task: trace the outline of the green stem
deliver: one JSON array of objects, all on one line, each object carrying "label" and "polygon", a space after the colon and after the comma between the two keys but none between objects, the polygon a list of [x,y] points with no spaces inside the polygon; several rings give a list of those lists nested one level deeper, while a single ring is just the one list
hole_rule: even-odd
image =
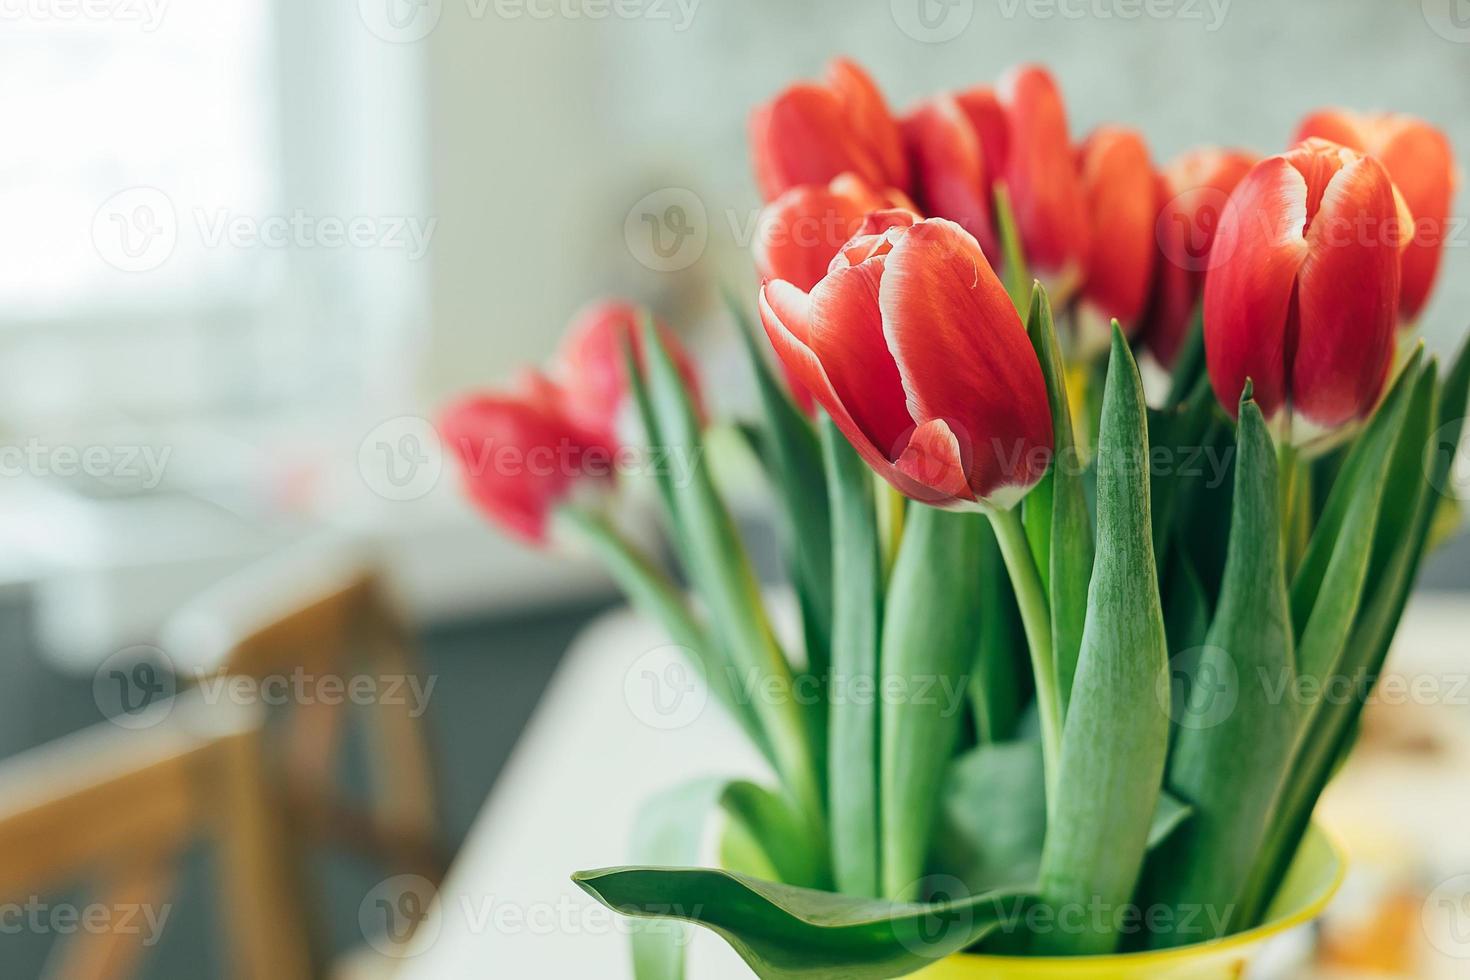
[{"label": "green stem", "polygon": [[1063,717],[1053,650],[1049,604],[1030,550],[1019,511],[1014,509],[987,511],[1014,589],[1031,658],[1042,737],[1043,759],[1048,813],[1054,805],[1057,769],[1060,761]]}]

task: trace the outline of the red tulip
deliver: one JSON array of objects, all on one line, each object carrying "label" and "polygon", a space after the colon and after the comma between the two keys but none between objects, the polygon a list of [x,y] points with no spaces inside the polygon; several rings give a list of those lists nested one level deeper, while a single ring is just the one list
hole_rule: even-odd
[{"label": "red tulip", "polygon": [[1254,166],[1230,197],[1216,234],[1204,290],[1205,343],[1210,377],[1220,403],[1233,414],[1246,379],[1253,380],[1255,397],[1268,420],[1281,415],[1283,436],[1300,445],[1370,413],[1382,392],[1393,354],[1395,318],[1400,286],[1401,203],[1384,167],[1374,158],[1324,140],[1312,139]]},{"label": "red tulip", "polygon": [[546,543],[547,521],[553,509],[581,486],[611,483],[613,475],[613,448],[597,433],[580,426],[567,416],[560,402],[561,390],[551,381],[534,373],[523,380],[513,392],[469,397],[450,407],[439,424],[442,438],[461,463],[466,491],[474,503],[495,522],[533,545]]},{"label": "red tulip", "polygon": [[1158,250],[1151,297],[1141,333],[1146,344],[1165,367],[1171,367],[1187,335],[1203,286],[1216,230],[1229,195],[1260,158],[1246,151],[1203,148],[1186,152],[1170,163],[1156,179],[1158,204],[1154,235]]},{"label": "red tulip", "polygon": [[1054,280],[1056,291],[1064,296],[1087,268],[1091,243],[1089,228],[1079,217],[1087,213],[1083,186],[1075,166],[1061,92],[1049,72],[1038,66],[1022,66],[1012,70],[999,84],[999,101],[1008,124],[1001,170],[1008,188],[1026,258],[1032,269]]},{"label": "red tulip", "polygon": [[991,199],[994,174],[988,169],[980,138],[957,97],[945,95],[923,102],[902,118],[900,126],[911,163],[915,197],[924,213],[944,217],[957,223],[976,238],[987,256],[999,256]]},{"label": "red tulip", "polygon": [[[1092,311],[1092,319],[1116,319],[1131,336],[1145,310],[1154,269],[1156,249],[1154,232],[1157,209],[1157,189],[1153,167],[1143,137],[1134,130],[1106,125],[1094,131],[1080,147],[1078,154],[1091,240],[1099,245],[1091,250],[1082,290],[1084,307]],[[1107,331],[1088,330],[1107,343]]]},{"label": "red tulip", "polygon": [[1023,66],[1012,71],[996,91],[982,86],[923,102],[902,119],[901,128],[913,167],[914,196],[924,213],[954,220],[975,236],[988,256],[999,257],[992,198],[996,181],[1006,182],[1022,247],[1031,270],[1049,281],[1059,299],[1071,292],[1083,272],[1088,254],[1089,228],[1077,217],[1085,213],[1083,189],[1074,161],[1060,92],[1050,74],[1038,66]]},{"label": "red tulip", "polygon": [[761,291],[762,322],[780,359],[825,409],[868,464],[904,494],[932,504],[955,506],[978,503],[1009,508],[1045,473],[1052,445],[1051,419],[1041,370],[1015,309],[974,238],[948,219],[921,220],[906,210],[875,212],[833,261],[828,275],[809,293],[781,279],[768,282]]},{"label": "red tulip", "polygon": [[[623,300],[606,300],[586,308],[575,317],[558,351],[554,373],[563,390],[562,401],[566,415],[583,428],[600,433],[609,444],[617,445],[617,425],[630,392],[625,363],[625,344],[631,343],[636,357],[642,359],[640,324],[646,315],[638,306]],[[657,328],[674,357],[683,378],[697,404],[700,398],[697,374],[692,361],[671,330],[660,323]]]},{"label": "red tulip", "polygon": [[836,59],[829,65],[826,83],[801,82],[791,86],[751,113],[750,138],[757,180],[765,200],[772,200],[790,188],[806,184],[825,184],[845,172],[853,172],[874,188],[907,188],[908,171],[897,126],[877,86],[865,72],[851,61]]},{"label": "red tulip", "polygon": [[1421,120],[1409,116],[1390,114],[1362,115],[1339,110],[1322,110],[1307,117],[1299,126],[1297,140],[1318,136],[1378,158],[1399,190],[1414,221],[1414,233],[1403,257],[1400,309],[1405,322],[1410,324],[1424,307],[1436,277],[1446,231],[1450,202],[1457,179],[1452,147],[1443,132]]},{"label": "red tulip", "polygon": [[901,192],[890,189],[880,193],[854,174],[845,172],[826,185],[802,185],[786,191],[764,208],[760,215],[752,248],[756,265],[763,279],[783,279],[808,292],[824,277],[833,258],[858,229],[867,212],[895,207],[912,209],[913,205]]}]

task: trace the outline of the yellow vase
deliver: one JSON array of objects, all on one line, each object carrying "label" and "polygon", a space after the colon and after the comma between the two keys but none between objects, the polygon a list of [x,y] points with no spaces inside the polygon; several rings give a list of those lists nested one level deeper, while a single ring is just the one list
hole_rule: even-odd
[{"label": "yellow vase", "polygon": [[1103,956],[1067,957],[1018,957],[957,954],[912,975],[923,980],[1237,980],[1271,939],[1316,918],[1341,884],[1345,864],[1339,851],[1318,828],[1312,827],[1305,839],[1263,925],[1228,937],[1170,950]]}]

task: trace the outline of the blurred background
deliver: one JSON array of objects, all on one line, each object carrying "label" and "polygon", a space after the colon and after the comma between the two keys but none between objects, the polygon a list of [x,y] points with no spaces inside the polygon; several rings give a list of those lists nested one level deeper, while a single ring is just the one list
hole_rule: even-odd
[{"label": "blurred background", "polygon": [[[1075,135],[1111,120],[1141,128],[1159,164],[1196,143],[1279,149],[1307,110],[1326,105],[1409,111],[1445,128],[1462,156],[1470,152],[1470,4],[1459,0],[911,0],[308,0],[6,0],[0,13],[0,307],[0,754],[21,767],[37,748],[74,733],[69,760],[95,758],[142,728],[162,755],[218,737],[175,713],[159,725],[119,725],[138,693],[175,693],[178,677],[249,657],[259,630],[284,619],[302,597],[332,596],[295,640],[322,657],[364,617],[400,631],[422,687],[400,719],[427,748],[399,788],[431,771],[435,812],[401,817],[433,822],[434,849],[358,835],[360,844],[442,864],[460,847],[573,636],[618,598],[590,561],[525,551],[490,529],[461,500],[430,423],[445,401],[547,357],[576,309],[609,292],[647,303],[689,338],[719,409],[739,413],[748,392],[718,295],[722,285],[753,295],[749,246],[759,201],[749,170],[744,123],[751,106],[842,53],[869,67],[897,111],[930,92],[988,81],[1017,61],[1045,61],[1062,82]],[[205,857],[186,861],[167,927],[136,964],[145,977],[227,976]],[[316,947],[338,957],[366,942],[359,912],[385,871],[359,856],[313,853]],[[1464,330],[1470,294],[1470,231],[1455,223],[1423,331],[1431,350],[1447,352]],[[370,800],[379,757],[366,753],[378,703],[348,721],[316,721],[342,751],[301,766]],[[0,975],[24,977],[59,970],[57,926],[10,929],[0,914]],[[1442,609],[1465,608],[1470,548],[1460,537],[1436,555],[1421,580]],[[754,482],[735,503],[756,539],[769,536]]]}]

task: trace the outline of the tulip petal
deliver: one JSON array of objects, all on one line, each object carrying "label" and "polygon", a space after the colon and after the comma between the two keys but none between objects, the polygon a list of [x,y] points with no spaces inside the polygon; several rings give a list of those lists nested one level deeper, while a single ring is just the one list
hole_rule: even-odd
[{"label": "tulip petal", "polygon": [[878,300],[887,255],[876,255],[854,266],[835,266],[811,293],[811,345],[837,393],[869,440],[883,450],[888,460],[896,459],[913,427],[897,365],[888,347]]},{"label": "tulip petal", "polygon": [[845,171],[853,171],[874,186],[885,186],[885,175],[852,133],[846,107],[830,89],[813,83],[797,83],[752,113],[750,125],[752,150],[757,180],[764,197],[769,201],[792,187],[804,184],[825,184]]},{"label": "tulip petal", "polygon": [[878,86],[860,66],[848,59],[838,58],[829,63],[827,75],[828,85],[845,108],[850,126],[856,138],[876,162],[884,178],[878,186],[890,186],[905,189],[909,186],[909,169],[898,127]]},{"label": "tulip petal", "polygon": [[901,123],[904,139],[913,163],[915,195],[925,213],[955,221],[976,238],[987,255],[998,255],[990,198],[990,185],[985,176],[980,142],[968,117],[953,98],[942,96],[923,103],[906,116]]},{"label": "tulip petal", "polygon": [[1247,377],[1253,382],[1255,399],[1268,420],[1282,408],[1287,398],[1287,328],[1297,273],[1306,257],[1308,247],[1302,233],[1307,221],[1307,185],[1301,172],[1283,157],[1273,157],[1259,163],[1241,182],[1225,205],[1210,254],[1210,267],[1204,286],[1205,339],[1209,374],[1219,402],[1234,417]]},{"label": "tulip petal", "polygon": [[1036,66],[1023,66],[1006,75],[999,88],[1009,124],[1009,142],[1006,154],[1005,176],[1027,259],[1032,267],[1065,277],[1084,268],[1089,255],[1090,237],[1086,223],[1078,219],[1086,210],[1081,182],[1074,163],[1064,105],[1056,82],[1046,70]]},{"label": "tulip petal", "polygon": [[1036,450],[1051,448],[1052,426],[1041,369],[1013,304],[973,238],[952,222],[933,218],[910,229],[890,252],[880,294],[883,324],[908,400],[908,411],[919,425],[941,418],[970,455],[967,468],[969,485],[981,499],[1008,485],[1028,486],[1041,477]]},{"label": "tulip petal", "polygon": [[1130,336],[1134,331],[1148,298],[1156,252],[1155,229],[1158,202],[1154,172],[1145,143],[1136,131],[1115,127],[1103,127],[1094,132],[1083,145],[1080,155],[1088,218],[1093,241],[1108,243],[1091,251],[1083,291],[1084,298],[1107,318],[1116,318]]},{"label": "tulip petal", "polygon": [[785,317],[793,313],[803,324],[810,320],[809,299],[788,283],[773,281],[762,287],[759,306],[763,325],[775,353],[790,377],[794,379],[821,405],[866,464],[906,495],[920,500],[933,497],[933,491],[899,471],[888,457],[876,446],[855,421],[833,386],[821,362],[796,329]]},{"label": "tulip petal", "polygon": [[897,469],[918,483],[933,489],[932,500],[974,500],[974,494],[967,482],[964,454],[955,434],[943,419],[931,419],[914,430],[906,447],[895,464]]},{"label": "tulip petal", "polygon": [[868,210],[883,206],[882,200],[857,178],[847,174],[853,179],[846,186],[848,192],[833,190],[839,184],[834,180],[832,187],[805,185],[788,190],[761,211],[752,250],[757,267],[764,278],[784,280],[805,291],[810,291],[825,275],[832,258],[857,230]]},{"label": "tulip petal", "polygon": [[568,495],[579,481],[603,482],[612,478],[612,450],[594,435],[581,430],[552,406],[542,402],[540,389],[524,397],[500,395],[469,397],[446,410],[439,427],[443,441],[459,460],[467,493],[475,504],[501,526],[532,544],[545,544],[547,519],[553,506]]},{"label": "tulip petal", "polygon": [[1402,260],[1402,284],[1400,307],[1406,320],[1415,320],[1427,301],[1436,278],[1448,225],[1449,209],[1455,181],[1455,165],[1450,144],[1441,131],[1421,122],[1403,117],[1395,117],[1398,121],[1383,147],[1375,153],[1402,195],[1414,222],[1414,232]]},{"label": "tulip petal", "polygon": [[1399,283],[1398,213],[1392,184],[1380,162],[1370,157],[1356,157],[1331,178],[1307,233],[1308,253],[1298,275],[1298,331],[1291,366],[1291,396],[1294,412],[1318,427],[1331,428],[1367,414],[1375,406],[1386,380],[1393,353]]}]

